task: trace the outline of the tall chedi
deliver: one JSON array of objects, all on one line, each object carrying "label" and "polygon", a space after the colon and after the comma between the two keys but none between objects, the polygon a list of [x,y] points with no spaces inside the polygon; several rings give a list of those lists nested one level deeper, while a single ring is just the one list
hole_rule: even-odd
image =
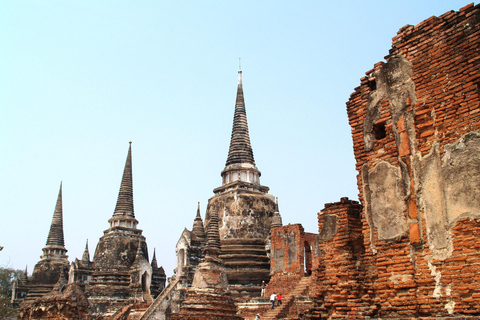
[{"label": "tall chedi", "polygon": [[261,174],[255,164],[252,147],[251,147],[245,107],[242,80],[242,71],[239,69],[239,76],[231,140],[225,168],[221,173],[222,181],[222,186],[213,190],[215,194],[209,201],[205,218],[207,226],[213,214],[218,214],[221,249],[220,257],[225,263],[227,270],[229,291],[236,297],[251,297],[260,295],[262,281],[268,281],[270,270],[267,245],[274,214],[279,218],[278,208],[274,196],[268,194],[269,188],[260,184],[260,178]]},{"label": "tall chedi", "polygon": [[64,241],[63,218],[62,193],[62,185],[61,183],[57,199],[53,216],[46,244],[43,248],[43,252],[38,263],[35,266],[31,277],[22,283],[16,283],[14,289],[13,298],[16,304],[21,303],[23,300],[27,303],[32,302],[50,292],[61,278],[66,279],[68,276],[69,263]]},{"label": "tall chedi", "polygon": [[137,228],[138,221],[135,217],[134,211],[131,142],[129,148],[117,201],[113,216],[108,220],[109,228],[105,230],[97,245],[93,259],[93,272],[90,280],[86,287],[86,293],[88,297],[90,306],[89,313],[95,315],[108,313],[110,310],[114,310],[120,306],[150,299],[150,287],[152,275],[152,267],[148,261],[148,252],[146,240],[141,230]]}]

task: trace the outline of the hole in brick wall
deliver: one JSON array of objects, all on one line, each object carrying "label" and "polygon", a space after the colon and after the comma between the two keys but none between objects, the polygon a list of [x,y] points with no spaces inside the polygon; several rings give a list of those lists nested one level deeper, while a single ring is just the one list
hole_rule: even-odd
[{"label": "hole in brick wall", "polygon": [[385,122],[381,122],[374,125],[373,132],[374,130],[374,135],[375,139],[379,140],[384,138],[386,137],[386,133]]},{"label": "hole in brick wall", "polygon": [[369,88],[373,91],[376,90],[376,83],[375,78],[369,78],[367,84]]}]

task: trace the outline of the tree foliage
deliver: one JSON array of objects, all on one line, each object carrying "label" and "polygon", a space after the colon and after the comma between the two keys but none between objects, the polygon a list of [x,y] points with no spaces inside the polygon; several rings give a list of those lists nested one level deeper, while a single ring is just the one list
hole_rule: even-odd
[{"label": "tree foliage", "polygon": [[11,304],[11,300],[12,290],[14,280],[22,277],[24,273],[23,271],[10,268],[6,267],[0,267],[0,319],[5,319],[18,313],[18,310],[14,308]]},{"label": "tree foliage", "polygon": [[23,276],[24,272],[21,270],[16,270],[12,268],[4,267],[0,267],[0,295],[4,296],[11,297],[13,283],[15,279],[19,279]]}]

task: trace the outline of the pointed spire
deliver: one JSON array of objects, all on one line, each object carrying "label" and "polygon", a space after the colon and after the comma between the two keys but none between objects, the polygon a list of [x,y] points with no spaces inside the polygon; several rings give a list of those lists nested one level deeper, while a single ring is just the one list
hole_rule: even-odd
[{"label": "pointed spire", "polygon": [[269,188],[265,186],[260,185],[260,179],[261,173],[255,165],[253,152],[250,141],[245,106],[243,95],[242,76],[242,71],[239,69],[239,76],[235,109],[231,138],[228,156],[225,168],[221,173],[222,179],[222,186],[213,190],[216,195],[236,189],[246,189],[253,191],[264,193],[268,192]]},{"label": "pointed spire", "polygon": [[62,181],[56,203],[55,209],[45,247],[42,249],[43,251],[42,259],[51,258],[67,258],[66,254],[67,250],[66,250],[64,242],[63,219],[62,192]]},{"label": "pointed spire", "polygon": [[152,269],[158,269],[158,266],[156,256],[156,248],[154,248],[154,251],[152,261],[151,263]]},{"label": "pointed spire", "polygon": [[251,147],[248,128],[245,105],[244,100],[242,80],[242,71],[238,70],[239,76],[235,109],[230,146],[226,166],[238,163],[248,163],[252,165],[255,165],[252,147]]},{"label": "pointed spire", "polygon": [[59,246],[63,247],[64,245],[63,219],[62,193],[62,181],[61,183],[59,193],[58,195],[54,213],[49,233],[46,244],[48,246]]},{"label": "pointed spire", "polygon": [[204,226],[200,213],[200,202],[198,202],[197,211],[196,217],[193,224],[192,232],[196,237],[201,238],[205,238],[205,231]]},{"label": "pointed spire", "polygon": [[88,240],[87,238],[85,249],[83,254],[82,259],[83,262],[88,262],[86,263],[90,262],[90,258],[88,246]]},{"label": "pointed spire", "polygon": [[274,213],[273,218],[272,216],[271,228],[281,227],[283,225],[282,220],[278,207],[278,197],[276,197],[275,200],[276,207],[276,211]]},{"label": "pointed spire", "polygon": [[133,192],[132,166],[131,146],[132,142],[130,140],[129,144],[129,148],[124,170],[121,184],[116,205],[114,215],[127,215],[133,218],[135,217],[134,213]]}]

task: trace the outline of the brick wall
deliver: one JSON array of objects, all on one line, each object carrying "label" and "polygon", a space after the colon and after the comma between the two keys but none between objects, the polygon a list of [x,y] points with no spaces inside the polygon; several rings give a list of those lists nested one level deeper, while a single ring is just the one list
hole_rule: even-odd
[{"label": "brick wall", "polygon": [[364,278],[363,257],[364,252],[361,219],[360,213],[362,207],[358,202],[342,198],[340,202],[326,204],[324,209],[318,213],[319,237],[318,243],[319,257],[318,265],[314,270],[313,277],[316,277],[316,283],[315,290],[317,294],[316,300],[319,307],[316,311],[316,315],[320,314],[322,318],[327,317],[353,317],[357,315],[365,302],[361,300],[363,293],[362,283]]},{"label": "brick wall", "polygon": [[[416,25],[402,27],[392,41],[392,46],[385,63],[379,62],[362,79],[347,103],[347,110],[352,133],[360,201],[363,205],[362,219],[365,253],[363,260],[365,276],[362,314],[376,317],[461,316],[480,315],[480,248],[478,244],[480,209],[480,5],[470,4],[456,12],[450,11],[439,17],[432,17]],[[330,296],[336,300],[342,297],[342,292]],[[325,302],[331,298],[327,292]],[[330,272],[325,265],[325,275]]]},{"label": "brick wall", "polygon": [[304,275],[305,271],[304,264],[304,256],[305,234],[304,229],[301,224],[291,224],[284,226],[271,229],[271,270],[273,275],[267,286],[265,295],[268,296],[273,293],[280,293],[284,296],[293,289],[298,282]]}]

